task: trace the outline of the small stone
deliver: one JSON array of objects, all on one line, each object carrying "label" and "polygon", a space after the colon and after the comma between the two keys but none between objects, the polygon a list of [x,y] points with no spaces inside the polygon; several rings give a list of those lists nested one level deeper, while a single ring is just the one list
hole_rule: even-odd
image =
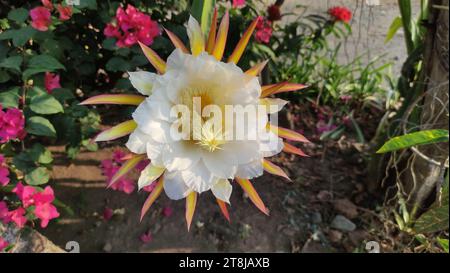
[{"label": "small stone", "polygon": [[346,217],[350,219],[356,218],[358,215],[358,210],[356,205],[349,200],[347,199],[339,199],[334,201],[334,208],[337,212],[342,214]]},{"label": "small stone", "polygon": [[331,192],[323,190],[319,192],[316,197],[317,197],[318,200],[324,202],[329,201],[331,200],[333,196]]},{"label": "small stone", "polygon": [[317,224],[323,223],[322,222],[322,216],[319,212],[315,212],[311,215],[311,219],[312,223]]},{"label": "small stone", "polygon": [[106,243],[103,248],[103,251],[108,253],[112,251],[112,245],[110,243]]},{"label": "small stone", "polygon": [[336,243],[340,242],[341,241],[343,236],[342,232],[332,229],[331,228],[328,232],[328,237],[331,242]]},{"label": "small stone", "polygon": [[356,225],[351,221],[344,216],[342,215],[337,215],[333,220],[331,224],[331,227],[339,230],[344,231],[350,232],[355,230],[356,229]]}]

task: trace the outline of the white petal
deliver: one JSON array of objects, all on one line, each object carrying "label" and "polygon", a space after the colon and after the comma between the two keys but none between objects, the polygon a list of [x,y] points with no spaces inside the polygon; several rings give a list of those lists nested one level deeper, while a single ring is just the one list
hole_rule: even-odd
[{"label": "white petal", "polygon": [[237,169],[236,176],[240,178],[247,179],[251,179],[263,175],[263,172],[262,159],[260,159],[243,165],[239,165]]},{"label": "white petal", "polygon": [[178,200],[184,198],[192,191],[185,183],[182,177],[180,172],[169,172],[165,174],[164,179],[164,189],[166,194],[170,199],[174,200]]},{"label": "white petal", "polygon": [[230,203],[229,201],[232,191],[232,186],[227,179],[220,179],[211,189],[211,190],[215,197],[225,202]]},{"label": "white petal", "polygon": [[234,178],[235,173],[237,168],[237,162],[236,155],[233,154],[233,151],[223,149],[223,150],[218,149],[213,152],[205,151],[201,151],[203,152],[202,157],[204,162],[206,166],[213,175],[219,178],[223,178],[225,179],[230,178]]},{"label": "white petal", "polygon": [[258,141],[254,141],[251,140],[247,141],[232,141],[224,144],[222,147],[225,150],[229,150],[233,152],[236,156],[237,164],[245,164],[253,161],[259,158],[260,158],[259,144]]},{"label": "white petal", "polygon": [[152,91],[153,83],[155,80],[156,74],[148,72],[142,71],[139,71],[135,72],[128,72],[131,83],[140,93],[147,96],[152,94]]},{"label": "white petal", "polygon": [[268,114],[272,114],[280,111],[288,102],[288,101],[277,98],[263,98],[261,99],[260,100],[260,104],[266,106],[266,110]]},{"label": "white petal", "polygon": [[141,174],[138,180],[138,188],[139,190],[146,186],[150,185],[153,182],[162,175],[165,169],[166,168],[156,166],[150,163],[147,166],[141,173]]},{"label": "white petal", "polygon": [[202,160],[194,166],[181,172],[183,179],[186,184],[190,189],[199,193],[209,190],[218,180],[208,169],[205,165]]},{"label": "white petal", "polygon": [[126,144],[126,147],[132,152],[137,154],[141,154],[146,153],[146,146],[147,142],[151,140],[150,136],[147,135],[142,132],[138,129],[135,130],[135,131],[131,133],[128,140]]},{"label": "white petal", "polygon": [[196,164],[199,160],[201,155],[200,147],[197,145],[193,145],[185,141],[179,141],[175,142],[172,142],[168,147],[167,151],[162,154],[162,158],[165,166],[169,171],[179,171],[187,169],[191,167]]},{"label": "white petal", "polygon": [[281,152],[284,146],[282,139],[280,138],[275,134],[269,131],[270,132],[265,132],[260,134],[260,135],[262,139],[260,142],[260,151],[264,158],[265,157],[270,157],[275,155]]}]

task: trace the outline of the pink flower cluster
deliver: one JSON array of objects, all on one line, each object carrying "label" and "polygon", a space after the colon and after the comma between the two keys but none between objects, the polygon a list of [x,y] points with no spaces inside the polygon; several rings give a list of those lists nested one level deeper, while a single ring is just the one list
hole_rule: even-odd
[{"label": "pink flower cluster", "polygon": [[51,94],[53,89],[61,88],[60,81],[60,76],[57,74],[46,72],[45,75],[44,79],[44,83],[47,93]]},{"label": "pink flower cluster", "polygon": [[241,8],[245,6],[246,2],[245,0],[233,0],[232,3],[232,7],[235,8]]},{"label": "pink flower cluster", "polygon": [[269,43],[270,39],[272,35],[272,22],[261,16],[260,16],[257,23],[256,27],[255,38],[257,42],[262,43]]},{"label": "pink flower cluster", "polygon": [[[113,177],[117,172],[125,161],[129,159],[129,155],[118,149],[113,152],[112,159],[103,160],[101,163],[102,170],[107,179],[107,185],[109,185]],[[136,182],[134,180],[126,176],[124,176],[112,185],[111,188],[115,190],[122,191],[128,194],[130,194],[134,191]],[[140,172],[148,165],[149,161],[141,161],[135,168],[137,172]],[[143,188],[144,191],[151,192],[155,186],[153,182],[152,184],[147,186]]]},{"label": "pink flower cluster", "polygon": [[27,221],[26,215],[26,208],[34,206],[33,214],[40,219],[42,228],[46,228],[50,220],[59,217],[59,214],[56,208],[52,203],[55,199],[53,190],[49,185],[42,191],[38,191],[35,187],[29,186],[24,186],[20,181],[12,191],[22,202],[23,206],[9,212],[7,205],[4,201],[0,201],[0,219],[5,223],[13,222],[20,228],[24,227]]},{"label": "pink flower cluster", "polygon": [[[31,9],[29,14],[32,20],[31,25],[34,28],[40,31],[47,31],[52,22],[51,16],[51,12],[54,8],[53,4],[52,4],[51,0],[42,0],[43,7],[41,6]],[[65,21],[70,19],[73,11],[71,6],[63,6],[59,3],[56,8],[59,14],[59,20]]]},{"label": "pink flower cluster", "polygon": [[329,9],[328,12],[335,22],[339,21],[347,23],[349,23],[352,18],[352,12],[347,7],[341,6],[337,6]]},{"label": "pink flower cluster", "polygon": [[155,37],[161,34],[158,24],[147,15],[139,11],[133,5],[128,5],[125,11],[122,7],[118,7],[116,14],[116,22],[107,24],[104,30],[104,35],[107,37],[112,37],[117,39],[116,45],[119,47],[129,47],[139,42],[148,45],[152,44]]},{"label": "pink flower cluster", "polygon": [[5,143],[12,139],[22,139],[26,136],[26,131],[24,130],[25,120],[24,116],[21,110],[14,108],[5,109],[4,112],[0,104],[0,144]]},{"label": "pink flower cluster", "polygon": [[10,182],[9,175],[9,170],[7,166],[6,165],[4,156],[1,153],[0,155],[0,186],[5,186]]}]

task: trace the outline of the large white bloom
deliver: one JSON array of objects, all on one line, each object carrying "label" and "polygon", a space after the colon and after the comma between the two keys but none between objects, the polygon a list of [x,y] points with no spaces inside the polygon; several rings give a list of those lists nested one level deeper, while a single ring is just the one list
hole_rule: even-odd
[{"label": "large white bloom", "polygon": [[[138,127],[130,136],[126,146],[133,152],[139,154],[146,153],[153,165],[166,169],[164,179],[164,190],[171,199],[181,199],[193,191],[200,193],[209,190],[219,199],[229,203],[232,188],[228,180],[237,176],[246,179],[254,178],[263,174],[262,158],[278,154],[283,148],[282,140],[272,133],[266,130],[267,112],[257,112],[253,119],[245,123],[244,134],[256,133],[257,137],[252,139],[246,135],[243,140],[238,140],[234,137],[227,141],[222,134],[221,139],[216,141],[214,133],[208,135],[204,127],[200,140],[186,139],[175,140],[171,134],[171,125],[178,119],[170,115],[171,108],[177,105],[185,105],[192,111],[193,97],[201,99],[202,108],[207,105],[216,105],[223,109],[225,105],[257,108],[260,103],[261,87],[257,77],[246,75],[236,64],[217,61],[214,57],[204,52],[196,56],[184,53],[177,49],[167,59],[166,72],[162,75],[145,72],[130,72],[130,79],[134,87],[141,93],[149,96],[141,103],[133,114],[133,118]],[[243,130],[236,127],[237,123],[235,119],[233,130]],[[191,135],[200,128],[191,128]],[[140,179],[151,183],[150,179]],[[143,172],[142,176],[149,175]]]}]

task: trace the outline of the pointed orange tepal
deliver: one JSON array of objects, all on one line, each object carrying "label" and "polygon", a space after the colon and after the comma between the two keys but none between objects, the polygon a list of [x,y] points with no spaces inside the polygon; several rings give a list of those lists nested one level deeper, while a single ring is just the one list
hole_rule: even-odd
[{"label": "pointed orange tepal", "polygon": [[148,47],[144,44],[140,42],[138,42],[142,50],[149,61],[160,74],[164,74],[166,69],[166,64],[157,54],[157,53],[150,48]]},{"label": "pointed orange tepal", "polygon": [[216,198],[216,200],[222,213],[229,223],[230,222],[231,222],[229,214],[226,203],[225,202],[221,200]]},{"label": "pointed orange tepal", "polygon": [[264,69],[268,62],[268,60],[264,61],[255,65],[246,71],[245,70],[245,74],[252,76],[258,76],[262,71]]},{"label": "pointed orange tepal", "polygon": [[101,132],[95,137],[94,141],[98,142],[103,141],[107,141],[114,140],[119,138],[130,134],[136,129],[137,125],[137,124],[134,120],[130,120],[121,123],[108,129]]},{"label": "pointed orange tepal", "polygon": [[259,18],[256,18],[250,25],[241,38],[233,52],[228,59],[228,62],[233,62],[233,63],[237,64],[243,54],[244,51],[255,29],[258,22]]},{"label": "pointed orange tepal", "polygon": [[261,91],[261,96],[259,97],[263,98],[267,97],[275,93],[288,84],[288,82],[282,82],[273,85],[269,88],[263,89]]},{"label": "pointed orange tepal", "polygon": [[295,131],[280,127],[270,124],[268,124],[269,128],[270,131],[282,138],[288,139],[289,140],[307,143],[311,142],[303,136],[299,133],[295,132]]},{"label": "pointed orange tepal", "polygon": [[128,94],[107,94],[103,95],[99,95],[91,97],[87,99],[80,103],[78,104],[80,105],[84,105],[105,104],[113,104],[134,105],[138,105],[144,101],[145,97],[140,95]]},{"label": "pointed orange tepal", "polygon": [[197,200],[197,193],[195,192],[191,192],[186,198],[186,209],[185,216],[187,224],[187,228],[189,232],[190,228],[194,214]]},{"label": "pointed orange tepal", "polygon": [[248,179],[244,179],[238,178],[236,176],[235,180],[247,194],[256,207],[265,214],[269,216],[269,211],[265,206],[262,200],[251,183]]},{"label": "pointed orange tepal", "polygon": [[229,27],[229,14],[227,10],[221,21],[218,31],[212,55],[219,61],[222,59],[226,44],[228,31]]},{"label": "pointed orange tepal", "polygon": [[122,165],[112,178],[108,186],[108,188],[112,186],[114,184],[121,178],[135,168],[138,163],[145,159],[146,154],[141,154],[143,155],[135,155],[133,156]]},{"label": "pointed orange tepal", "polygon": [[289,153],[294,154],[305,157],[309,157],[309,155],[305,154],[301,149],[290,144],[286,142],[282,143],[284,144],[283,151]]},{"label": "pointed orange tepal", "polygon": [[[308,86],[303,84],[293,83],[287,83],[277,90],[270,93],[273,95],[285,92],[291,92],[301,90],[307,88]],[[269,92],[265,90],[267,90],[272,88],[278,84],[272,84],[270,85],[266,85],[262,86],[262,92]]]},{"label": "pointed orange tepal", "polygon": [[264,170],[272,174],[280,176],[285,178],[290,181],[292,181],[287,175],[280,167],[269,161],[265,159],[263,161],[262,167],[263,165]]},{"label": "pointed orange tepal", "polygon": [[143,218],[151,206],[160,195],[162,193],[164,181],[164,177],[162,175],[156,183],[156,185],[155,187],[149,195],[144,204],[141,210],[140,220],[141,222]]},{"label": "pointed orange tepal", "polygon": [[210,28],[207,42],[206,46],[206,50],[211,56],[212,54],[214,49],[216,37],[217,25],[217,14],[218,16],[217,8],[215,8],[214,11],[212,19]]},{"label": "pointed orange tepal", "polygon": [[175,34],[168,30],[164,28],[164,29],[168,36],[171,41],[176,48],[180,49],[183,53],[188,54],[189,54],[189,50],[187,49],[183,43]]}]

